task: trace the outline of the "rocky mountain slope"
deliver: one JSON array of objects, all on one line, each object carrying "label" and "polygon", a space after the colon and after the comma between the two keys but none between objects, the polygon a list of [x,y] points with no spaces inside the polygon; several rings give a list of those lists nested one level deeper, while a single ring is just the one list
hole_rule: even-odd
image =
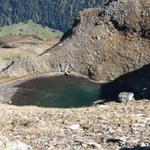
[{"label": "rocky mountain slope", "polygon": [[65,33],[60,44],[46,51],[43,55],[49,62],[51,67],[54,71],[59,71],[61,66],[70,66],[69,70],[73,71],[88,75],[92,78],[98,80],[103,79],[101,80],[113,79],[123,74],[133,70],[137,69],[150,62],[150,1],[146,0],[117,0],[119,1],[114,1],[103,7],[92,9],[87,9],[80,13],[80,17],[76,20],[74,28]]},{"label": "rocky mountain slope", "polygon": [[82,74],[86,75],[95,80],[111,80],[131,71],[141,68],[144,64],[149,64],[150,52],[150,9],[150,1],[146,0],[120,0],[116,1],[113,1],[102,7],[92,9],[88,9],[80,12],[80,17],[74,21],[74,26],[72,29],[65,33],[60,42],[51,48],[44,51],[44,50],[37,56],[33,58],[27,57],[18,58],[14,57],[8,60],[15,63],[7,67],[7,61],[3,62],[6,67],[1,70],[0,75],[1,78],[18,78],[30,75],[35,75],[44,73],[55,72],[64,72],[67,67],[70,72],[78,72]]},{"label": "rocky mountain slope", "polygon": [[[122,0],[114,1],[105,6],[97,8],[84,10],[84,11],[80,13],[80,17],[76,20],[75,19],[74,28],[65,33],[60,43],[52,48],[47,50],[34,60],[26,59],[16,60],[12,60],[16,63],[3,72],[1,72],[1,75],[5,76],[11,76],[14,74],[20,77],[17,72],[19,67],[27,73],[22,73],[22,77],[29,74],[35,74],[58,71],[64,71],[67,66],[70,66],[69,70],[81,73],[89,76],[94,79],[99,80],[106,80],[113,79],[123,74],[141,67],[145,64],[149,64],[150,50],[150,37],[149,33],[150,27],[150,9],[149,11],[150,2],[147,0],[128,0],[126,1]],[[40,60],[40,68],[37,64]]]},{"label": "rocky mountain slope", "polygon": [[[120,103],[110,102],[105,104],[82,108],[60,109],[29,107],[19,107],[8,105],[0,104],[0,148],[11,150],[15,147],[19,149],[50,150],[71,150],[75,149],[86,150],[150,150],[150,104],[149,100],[142,99],[145,97],[150,98],[149,85],[150,69],[149,65],[144,66],[141,70],[135,70],[150,62],[150,58],[150,8],[150,0],[115,0],[103,7],[85,10],[80,13],[80,17],[75,21],[73,29],[66,32],[58,44],[55,40],[51,44],[57,44],[49,49],[49,42],[39,38],[27,37],[18,40],[14,39],[6,39],[8,42],[6,46],[0,48],[0,56],[8,51],[18,55],[20,49],[27,55],[21,55],[21,57],[9,57],[0,60],[0,82],[5,82],[14,79],[32,75],[32,76],[44,73],[56,72],[64,72],[68,67],[68,72],[73,71],[81,73],[90,77],[96,80],[107,80],[116,78],[116,80],[110,82],[106,88],[114,88],[114,92],[121,87],[124,91],[126,87],[136,90],[139,94],[138,96],[143,96],[141,101],[132,101],[124,103]],[[31,46],[32,41],[32,50],[35,53],[32,55],[30,50]],[[17,44],[15,48],[10,47],[13,43]],[[6,92],[8,90],[1,89]],[[133,73],[129,71],[134,70]],[[110,94],[108,90],[108,95]]]},{"label": "rocky mountain slope", "polygon": [[49,66],[43,61],[45,60],[39,60],[38,57],[43,52],[50,47],[54,46],[59,40],[59,38],[57,37],[52,37],[54,36],[47,38],[42,36],[34,35],[25,35],[19,36],[21,35],[17,36],[12,36],[4,37],[0,38],[0,83],[2,82],[9,81],[13,79],[15,79],[26,76],[35,75],[43,73],[45,73],[46,69],[48,70]]}]

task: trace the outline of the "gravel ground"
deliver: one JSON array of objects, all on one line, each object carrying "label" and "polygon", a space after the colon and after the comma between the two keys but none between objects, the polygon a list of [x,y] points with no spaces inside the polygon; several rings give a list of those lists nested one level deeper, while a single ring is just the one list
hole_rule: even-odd
[{"label": "gravel ground", "polygon": [[[127,104],[110,102],[104,105],[93,106],[88,108],[56,109],[51,108],[25,107],[19,107],[8,105],[0,105],[0,145],[2,145],[0,149],[5,149],[5,146],[13,142],[18,141],[28,145],[34,150],[90,150],[94,149],[107,150],[125,150],[122,148],[133,148],[136,146],[141,147],[145,147],[145,150],[150,148],[150,102],[146,100],[135,102],[128,102]],[[24,150],[23,148],[18,150]],[[12,145],[12,150],[14,150]]]}]

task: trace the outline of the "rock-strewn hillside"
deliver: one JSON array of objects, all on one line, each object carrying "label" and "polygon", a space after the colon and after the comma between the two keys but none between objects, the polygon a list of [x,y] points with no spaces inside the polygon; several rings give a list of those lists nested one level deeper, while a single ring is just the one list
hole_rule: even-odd
[{"label": "rock-strewn hillside", "polygon": [[38,55],[40,54],[48,48],[51,47],[57,43],[59,39],[55,37],[48,38],[42,37],[44,36],[32,35],[23,35],[21,36],[11,36],[0,38],[0,83],[3,82],[22,77],[27,76],[41,74],[49,71],[49,67],[44,60],[38,59]]},{"label": "rock-strewn hillside", "polygon": [[146,64],[149,64],[150,60],[150,1],[146,0],[120,0],[116,1],[113,1],[102,7],[90,9],[85,10],[80,13],[80,17],[74,21],[74,26],[72,29],[65,33],[60,42],[53,47],[47,50],[40,55],[33,58],[27,57],[9,59],[13,61],[13,63],[11,66],[7,67],[0,72],[1,77],[7,77],[15,76],[15,78],[31,75],[33,75],[50,72],[57,72],[64,71],[67,67],[71,71],[78,72],[96,80],[108,80],[116,78],[123,74],[139,68]]},{"label": "rock-strewn hillside", "polygon": [[87,9],[80,13],[80,16],[76,22],[74,23],[75,27],[67,32],[64,36],[59,44],[53,48],[45,52],[42,57],[47,57],[52,69],[55,71],[59,71],[66,66],[70,66],[70,70],[82,73],[88,75],[92,78],[97,80],[102,79],[106,80],[115,78],[123,74],[141,67],[145,64],[149,64],[150,60],[150,1],[146,0],[117,0],[119,1],[114,1],[103,7],[92,9]]},{"label": "rock-strewn hillside", "polygon": [[[67,68],[71,71],[75,71],[89,76],[94,79],[110,79],[115,78],[123,74],[141,67],[145,64],[149,64],[150,59],[150,36],[149,32],[150,28],[150,0],[118,0],[108,4],[109,5],[99,8],[86,10],[80,13],[80,18],[74,23],[75,27],[66,33],[59,44],[52,48],[45,51],[42,50],[47,49],[47,41],[45,46],[43,39],[39,39],[34,40],[30,37],[22,39],[16,46],[16,48],[11,48],[12,42],[7,43],[1,42],[0,44],[5,47],[1,49],[1,57],[7,51],[14,50],[15,54],[19,54],[19,49],[23,50],[25,56],[2,59],[0,64],[0,81],[9,79],[55,71],[63,71]],[[70,150],[74,149],[89,150],[137,150],[139,149],[146,150],[150,149],[150,104],[149,100],[142,100],[140,101],[133,101],[121,104],[113,102],[87,108],[58,109],[30,107],[20,107],[4,105],[0,104],[0,148],[11,150],[15,147],[39,150]],[[135,95],[147,97],[150,95],[149,88],[149,65],[142,69],[132,72],[117,79],[110,84],[113,88],[116,81],[119,86],[122,86],[136,89],[138,87],[140,91],[144,89],[143,95]],[[31,51],[27,47],[34,41],[32,44],[32,53],[35,48],[34,55],[28,55]],[[123,78],[126,84],[121,83]],[[1,88],[4,92],[8,91]],[[140,87],[139,80],[142,85]],[[128,84],[132,82],[131,86]],[[108,90],[108,95],[110,94]]]}]

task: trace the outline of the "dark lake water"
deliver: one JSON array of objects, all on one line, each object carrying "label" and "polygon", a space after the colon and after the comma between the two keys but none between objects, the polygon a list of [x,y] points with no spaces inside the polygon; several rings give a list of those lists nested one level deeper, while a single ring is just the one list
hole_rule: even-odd
[{"label": "dark lake water", "polygon": [[100,84],[95,83],[83,78],[76,77],[70,76],[57,76],[53,77],[46,77],[33,79],[20,84],[21,85],[17,85],[18,91],[13,95],[12,100],[12,104],[19,105],[19,106],[24,105],[34,105],[44,107],[49,107],[66,108],[77,107],[90,106],[93,102],[94,101],[99,99],[100,97]]},{"label": "dark lake water", "polygon": [[135,100],[146,99],[150,99],[150,87],[149,80],[150,74],[149,76],[150,65],[147,65],[142,68],[138,70],[128,73],[119,77],[112,81],[105,83],[96,83],[84,78],[73,76],[64,76],[64,75],[49,77],[42,77],[34,79],[18,82],[16,81],[12,84],[7,84],[3,86],[0,86],[0,102],[8,103],[9,102],[15,105],[21,106],[24,105],[32,105],[44,107],[65,108],[90,106],[95,101],[101,99],[105,100],[105,102],[114,101],[118,101],[118,96],[120,92],[130,92],[134,93]]}]

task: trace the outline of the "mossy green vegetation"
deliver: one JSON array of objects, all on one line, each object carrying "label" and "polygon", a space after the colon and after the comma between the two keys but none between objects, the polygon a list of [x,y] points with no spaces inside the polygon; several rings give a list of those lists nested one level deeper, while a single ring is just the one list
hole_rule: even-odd
[{"label": "mossy green vegetation", "polygon": [[49,28],[49,27],[34,23],[32,20],[28,20],[27,22],[21,23],[10,25],[5,26],[0,28],[0,37],[12,36],[23,35],[37,35],[37,36],[49,38],[50,37],[58,37],[62,36],[62,32],[59,31],[54,29]]}]

